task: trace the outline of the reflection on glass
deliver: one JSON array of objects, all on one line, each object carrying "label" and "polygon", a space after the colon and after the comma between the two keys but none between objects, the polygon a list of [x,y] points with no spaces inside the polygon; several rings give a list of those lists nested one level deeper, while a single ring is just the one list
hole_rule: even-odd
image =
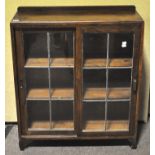
[{"label": "reflection on glass", "polygon": [[113,33],[111,34],[110,35],[110,42],[109,57],[112,58],[132,58],[133,54],[133,34],[131,33]]}]

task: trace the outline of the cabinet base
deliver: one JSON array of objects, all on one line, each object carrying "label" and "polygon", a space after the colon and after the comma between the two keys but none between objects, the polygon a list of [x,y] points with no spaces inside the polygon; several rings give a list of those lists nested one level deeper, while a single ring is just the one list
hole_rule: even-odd
[{"label": "cabinet base", "polygon": [[[38,140],[23,139],[22,138],[19,142],[19,146],[21,151],[22,151],[27,147],[33,142],[37,142]],[[137,147],[137,140],[134,138],[129,138],[131,139],[126,139],[126,143],[127,141],[130,142],[125,144],[130,144],[128,145],[132,148],[130,149],[136,149]],[[108,141],[108,147],[110,143]],[[105,139],[105,143],[106,145],[106,141]],[[124,143],[119,144],[121,145]],[[49,145],[48,142],[47,145]],[[102,145],[101,143],[100,147]],[[40,140],[43,141],[45,140]],[[50,141],[52,140],[47,140]],[[115,144],[117,145],[116,142]],[[61,143],[61,140],[60,141]],[[78,143],[77,144],[78,146]],[[112,145],[113,147],[113,144]]]},{"label": "cabinet base", "polygon": [[31,142],[31,140],[20,139],[19,142],[19,147],[22,152]]},{"label": "cabinet base", "polygon": [[130,144],[131,149],[136,149],[137,147],[137,139],[136,138],[132,138],[128,140]]}]

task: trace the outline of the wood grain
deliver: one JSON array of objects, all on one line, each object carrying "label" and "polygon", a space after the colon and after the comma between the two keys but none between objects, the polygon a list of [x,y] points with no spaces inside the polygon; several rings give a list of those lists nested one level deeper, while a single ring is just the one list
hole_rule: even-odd
[{"label": "wood grain", "polygon": [[52,129],[73,129],[74,128],[74,124],[73,121],[69,121],[65,120],[67,121],[63,120],[65,121],[52,121]]},{"label": "wood grain", "polygon": [[[51,89],[51,99],[54,100],[65,100],[63,99],[69,100],[73,100],[74,98],[74,92],[73,88],[53,88],[55,89]],[[38,88],[34,89],[30,89],[28,92],[27,96],[27,100],[49,100],[49,89],[47,88]]]},{"label": "wood grain", "polygon": [[109,88],[108,95],[108,99],[130,99],[131,95],[131,88],[130,87],[122,88],[124,87],[120,88]]},{"label": "wood grain", "polygon": [[90,120],[83,122],[83,129],[84,131],[88,131],[90,130],[95,132],[95,130],[105,131],[105,124],[106,126],[106,131],[128,131],[129,129],[128,123],[129,123],[128,121],[124,120],[115,120],[107,121],[107,122],[104,120]]},{"label": "wood grain", "polygon": [[[25,65],[25,68],[38,68],[47,67],[49,66],[49,62],[48,58],[28,58]],[[51,58],[50,67],[59,68],[64,67],[68,67],[73,68],[74,66],[74,59],[72,58]]]},{"label": "wood grain", "polygon": [[[55,68],[68,67],[73,68],[74,66],[74,59],[72,58],[51,58],[51,62],[50,67],[57,67]],[[48,63],[48,58],[28,58],[25,65],[25,68],[37,67],[39,68],[40,66],[40,68],[44,67],[48,67],[49,63],[48,65],[49,61]],[[84,62],[84,66],[85,68],[90,67],[106,67],[106,59],[100,58],[88,58],[90,59],[85,59]],[[132,59],[127,59],[128,58],[124,59],[109,59],[109,63],[108,67],[131,67],[132,65]]]},{"label": "wood grain", "polygon": [[99,6],[97,7],[84,7],[86,8],[78,7],[80,8],[74,7],[65,7],[53,8],[55,7],[47,8],[42,9],[44,8],[30,7],[23,9],[20,8],[13,20],[12,23],[32,23],[30,22],[37,23],[85,23],[92,22],[90,23],[96,22],[100,23],[105,22],[103,23],[114,22],[133,22],[142,21],[142,20],[138,13],[131,6],[132,10],[126,7],[123,7],[125,8],[119,6],[111,7],[108,10],[108,7]]},{"label": "wood grain", "polygon": [[89,120],[84,122],[83,123],[83,130],[93,130],[91,131],[99,130],[103,130],[101,131],[105,130],[105,121],[103,120]]},{"label": "wood grain", "polygon": [[[73,121],[52,121],[52,128],[51,129],[56,129],[54,130],[59,129],[73,129],[74,128],[74,124]],[[34,121],[30,123],[30,128],[29,126],[30,131],[32,129],[50,129],[50,123],[49,121]]]},{"label": "wood grain", "polygon": [[[108,93],[108,94],[107,98],[110,99],[129,99],[131,95],[131,88],[129,87],[123,87],[119,88],[109,88]],[[104,100],[106,96],[106,92],[105,88],[86,88],[84,91],[84,100]]]},{"label": "wood grain", "polygon": [[84,62],[84,67],[106,67],[106,59],[100,58],[88,58],[90,59],[85,59]]},{"label": "wood grain", "polygon": [[30,89],[27,94],[27,100],[49,100],[49,89],[45,88],[36,88],[34,89]]},{"label": "wood grain", "polygon": [[72,58],[51,58],[51,65],[49,66],[54,67],[60,68],[58,67],[69,67],[73,68],[74,66],[74,59]]},{"label": "wood grain", "polygon": [[[102,58],[87,58],[89,59],[85,59],[84,62],[84,66],[85,68],[94,67],[100,68],[101,67],[106,67],[106,63],[107,63],[106,59]],[[124,58],[116,58],[114,59],[109,59],[109,62],[108,67],[132,67],[132,59],[126,58],[122,59]]]},{"label": "wood grain", "polygon": [[29,129],[50,129],[50,122],[48,121],[32,121],[30,124]]},{"label": "wood grain", "polygon": [[123,58],[125,59],[121,58],[119,59],[109,59],[109,67],[131,67],[132,65],[132,59]]},{"label": "wood grain", "polygon": [[107,131],[128,131],[129,130],[129,126],[128,123],[130,122],[126,121],[118,120],[119,121],[116,120],[114,121],[107,121],[106,128]]},{"label": "wood grain", "polygon": [[54,100],[65,100],[63,99],[68,100],[73,100],[74,98],[74,89],[72,88],[54,88],[56,89],[52,89],[51,92],[51,99]]},{"label": "wood grain", "polygon": [[97,99],[95,100],[102,99],[104,100],[106,96],[106,92],[104,88],[86,88],[84,91],[84,100],[93,100]]}]

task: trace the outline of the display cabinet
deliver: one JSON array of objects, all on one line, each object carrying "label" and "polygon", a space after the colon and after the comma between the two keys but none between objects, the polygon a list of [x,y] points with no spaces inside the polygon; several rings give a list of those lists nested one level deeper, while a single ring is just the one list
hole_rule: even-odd
[{"label": "display cabinet", "polygon": [[141,76],[141,68],[143,37],[143,30],[144,24],[142,19],[136,11],[134,6],[109,6],[105,7],[19,7],[18,10],[11,23],[11,30],[13,58],[17,108],[19,139],[20,148],[23,149],[29,141],[36,140],[69,140],[126,139],[130,142],[132,147],[136,148],[137,128],[137,123],[139,111],[140,97],[139,93]]}]

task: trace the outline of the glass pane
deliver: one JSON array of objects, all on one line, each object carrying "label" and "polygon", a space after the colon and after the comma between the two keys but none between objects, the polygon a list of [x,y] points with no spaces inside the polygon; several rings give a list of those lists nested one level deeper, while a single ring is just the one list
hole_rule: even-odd
[{"label": "glass pane", "polygon": [[54,31],[50,33],[50,48],[51,62],[51,66],[54,67],[74,67],[74,61],[73,57],[74,53],[73,51],[74,47],[73,36],[73,32],[71,31]]},{"label": "glass pane", "polygon": [[92,131],[92,132],[97,130],[101,130],[101,131],[105,130],[105,103],[103,102],[97,102],[93,101],[95,102],[83,102],[83,114],[82,125],[82,129],[88,131]]},{"label": "glass pane", "polygon": [[109,67],[131,67],[132,65],[133,49],[133,34],[131,33],[112,33],[111,35],[110,33],[110,38],[109,55]]},{"label": "glass pane", "polygon": [[50,83],[51,91],[50,89],[51,103],[51,119],[52,129],[55,130],[59,130],[74,129],[73,113],[74,95],[74,39],[73,32],[71,31],[52,31],[54,32],[50,32],[50,68],[51,66],[50,73]]},{"label": "glass pane", "polygon": [[38,32],[24,32],[24,44],[25,58],[26,62],[25,67],[48,67],[48,60],[47,43],[47,33],[45,32],[41,32],[42,31]]},{"label": "glass pane", "polygon": [[108,102],[107,119],[106,130],[109,131],[127,131],[129,128],[129,102],[125,101],[120,101],[118,102]]},{"label": "glass pane", "polygon": [[109,45],[110,49],[108,50],[110,50],[109,57],[112,58],[132,58],[133,54],[133,34],[131,33],[112,33],[114,34],[110,34],[110,47]]},{"label": "glass pane", "polygon": [[28,129],[48,129],[50,128],[49,113],[49,102],[47,101],[27,101],[27,109],[28,125]]},{"label": "glass pane", "polygon": [[61,129],[72,129],[74,128],[73,113],[73,102],[71,101],[52,101],[51,117],[52,119],[52,129],[58,130]]},{"label": "glass pane", "polygon": [[27,69],[25,70],[26,82],[27,100],[49,100],[49,87],[48,74],[48,70],[43,68],[42,69],[30,68],[32,69]]},{"label": "glass pane", "polygon": [[73,31],[56,31],[46,32],[40,31],[42,32],[24,32],[24,39],[25,61],[26,59],[25,68],[25,83],[27,99],[28,125],[29,128],[39,129],[43,129],[48,128],[51,130],[60,129],[68,129],[66,128],[73,129],[74,127],[73,115],[74,85],[74,79],[73,75],[74,69],[74,46]]},{"label": "glass pane", "polygon": [[131,93],[131,69],[111,69],[109,70],[108,87],[108,99],[130,99]]},{"label": "glass pane", "polygon": [[91,100],[95,99],[96,100],[105,99],[106,93],[105,94],[106,80],[106,70],[90,69],[92,70],[84,70],[83,73],[83,95],[85,100]]},{"label": "glass pane", "polygon": [[101,33],[84,33],[83,38],[83,59],[84,67],[105,67],[106,65],[106,61],[105,59],[107,55],[106,53],[107,49],[107,34]]},{"label": "glass pane", "polygon": [[58,68],[60,69],[51,69],[51,99],[54,100],[73,100],[74,98],[74,88],[73,83],[74,79],[73,74],[73,70],[71,69],[62,69]]}]

